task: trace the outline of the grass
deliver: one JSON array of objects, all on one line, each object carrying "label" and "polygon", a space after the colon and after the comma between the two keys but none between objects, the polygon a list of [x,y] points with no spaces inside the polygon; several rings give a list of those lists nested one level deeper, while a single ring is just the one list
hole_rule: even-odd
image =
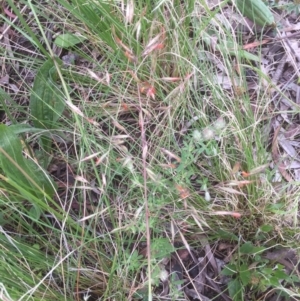
[{"label": "grass", "polygon": [[[299,298],[299,290],[294,284],[297,278],[284,278],[288,286],[281,283],[283,267],[278,268],[278,274],[269,274],[274,265],[259,254],[279,246],[297,249],[298,184],[280,179],[274,183],[278,170],[272,158],[271,120],[280,112],[272,109],[271,80],[260,72],[256,73],[258,85],[255,91],[248,91],[246,73],[259,67],[238,46],[239,38],[215,16],[223,11],[220,6],[211,11],[204,1],[189,1],[184,5],[179,1],[146,1],[142,2],[59,0],[50,5],[47,1],[25,1],[7,1],[9,10],[17,17],[15,21],[4,13],[0,19],[10,27],[10,47],[2,48],[3,67],[10,75],[10,85],[1,88],[1,109],[10,128],[2,127],[1,150],[1,257],[1,300],[158,300],[165,257],[170,259],[176,249],[191,249],[198,255],[207,243],[216,248],[221,242],[233,246],[233,262],[226,272],[231,278],[228,292],[234,300],[243,300],[246,295],[263,299],[273,290],[281,291],[289,298]],[[57,47],[53,41],[65,33],[84,37],[84,42],[72,44],[64,48]],[[173,280],[170,284],[169,298],[186,301]],[[52,58],[75,53],[77,63],[65,65]],[[216,76],[221,70],[227,82],[226,88]],[[39,84],[32,85],[36,74],[41,75]],[[48,67],[41,70],[47,60]],[[255,58],[260,57],[259,48]]]}]

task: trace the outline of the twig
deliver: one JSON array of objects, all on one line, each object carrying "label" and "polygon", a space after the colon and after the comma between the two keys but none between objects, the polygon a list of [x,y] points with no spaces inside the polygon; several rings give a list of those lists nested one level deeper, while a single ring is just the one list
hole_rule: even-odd
[{"label": "twig", "polygon": [[146,138],[143,113],[141,97],[139,89],[138,88],[139,98],[139,104],[140,108],[139,115],[139,124],[141,132],[142,155],[143,172],[144,188],[144,193],[145,215],[146,234],[147,246],[147,252],[148,274],[148,301],[152,301],[152,290],[151,283],[152,285],[151,276],[151,239],[150,235],[149,218],[149,210],[147,192],[147,169],[146,171],[147,164],[146,160],[147,156],[148,147]]}]

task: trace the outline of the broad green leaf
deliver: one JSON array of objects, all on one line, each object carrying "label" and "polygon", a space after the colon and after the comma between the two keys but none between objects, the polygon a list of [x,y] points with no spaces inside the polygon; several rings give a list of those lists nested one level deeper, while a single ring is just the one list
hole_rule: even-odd
[{"label": "broad green leaf", "polygon": [[256,255],[256,253],[261,253],[265,251],[267,249],[264,247],[254,247],[253,251]]},{"label": "broad green leaf", "polygon": [[254,254],[262,251],[266,249],[263,247],[258,247],[254,246],[251,242],[247,242],[240,247],[240,252],[244,254]]},{"label": "broad green leaf", "polygon": [[14,125],[10,125],[10,127],[9,127],[14,133],[15,134],[30,133],[43,133],[48,132],[47,130],[33,127],[31,125],[25,124],[16,124]]},{"label": "broad green leaf", "polygon": [[264,224],[266,225],[262,225],[260,228],[261,231],[267,233],[273,230],[273,226],[268,224]]},{"label": "broad green leaf", "polygon": [[252,243],[251,242],[247,242],[240,247],[240,252],[246,254],[250,254],[254,253],[253,251],[254,247]]},{"label": "broad green leaf", "polygon": [[39,220],[40,217],[42,212],[40,208],[37,206],[33,204],[33,205],[29,211],[28,213],[31,218],[35,220]]},{"label": "broad green leaf", "polygon": [[33,195],[37,197],[44,197],[45,192],[49,196],[53,195],[55,188],[54,184],[48,176],[30,159],[25,159],[22,153],[22,145],[17,135],[6,125],[0,125],[0,166],[8,183],[12,185],[24,196]]},{"label": "broad green leaf", "polygon": [[277,287],[279,284],[281,279],[273,276],[274,277],[269,277],[268,280],[271,285],[275,287]]},{"label": "broad green leaf", "polygon": [[225,239],[232,241],[237,241],[239,240],[238,236],[237,236],[234,234],[230,232],[222,230],[223,229],[217,229],[217,233],[216,238],[220,238]]},{"label": "broad green leaf", "polygon": [[78,36],[74,34],[68,33],[64,34],[62,34],[57,37],[54,42],[58,47],[65,48],[71,47],[84,41],[86,38],[82,36]]},{"label": "broad green leaf", "polygon": [[222,275],[229,276],[235,275],[237,274],[237,270],[236,265],[232,264],[227,264],[221,272]]},{"label": "broad green leaf", "polygon": [[228,283],[228,289],[230,297],[235,301],[242,301],[243,299],[243,295],[242,286],[239,280],[238,279],[234,279]]},{"label": "broad green leaf", "polygon": [[273,273],[273,269],[268,267],[266,267],[261,270],[263,274],[268,275],[274,274]]},{"label": "broad green leaf", "polygon": [[285,271],[283,270],[278,270],[280,269],[274,271],[274,277],[277,278],[278,281],[283,279],[287,279],[289,277]]},{"label": "broad green leaf", "polygon": [[236,0],[235,2],[242,15],[249,18],[251,20],[256,24],[262,26],[275,26],[275,20],[273,15],[268,6],[261,0]]},{"label": "broad green leaf", "polygon": [[[36,128],[41,128],[50,129],[55,126],[55,122],[59,119],[63,112],[65,107],[65,103],[63,99],[63,94],[60,89],[56,82],[58,78],[57,71],[53,60],[47,60],[40,68],[37,73],[34,83],[33,88],[30,99],[30,106],[31,114],[33,118],[33,123]],[[62,64],[62,62],[60,61],[57,63]]]},{"label": "broad green leaf", "polygon": [[251,277],[251,273],[248,266],[244,264],[243,263],[240,267],[239,272],[239,276],[241,281],[243,285],[244,286],[248,285],[250,281]]}]

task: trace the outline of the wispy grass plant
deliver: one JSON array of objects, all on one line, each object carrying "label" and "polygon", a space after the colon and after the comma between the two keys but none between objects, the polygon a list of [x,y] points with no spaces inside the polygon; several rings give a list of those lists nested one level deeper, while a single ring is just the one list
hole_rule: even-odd
[{"label": "wispy grass plant", "polygon": [[[242,250],[239,265],[230,268],[240,272],[254,267],[253,262],[258,246],[267,249],[280,245],[289,248],[296,248],[298,195],[298,185],[281,180],[275,183],[277,170],[272,161],[272,144],[270,122],[274,116],[267,110],[272,99],[263,86],[270,84],[260,73],[255,93],[247,88],[246,72],[257,67],[261,55],[242,50],[232,29],[224,20],[220,20],[226,1],[213,9],[204,1],[94,1],[90,0],[16,1],[7,0],[7,8],[12,15],[2,14],[1,22],[10,28],[9,45],[1,41],[4,47],[2,65],[9,72],[11,86],[0,88],[1,109],[6,117],[3,132],[11,127],[8,145],[0,138],[1,149],[10,151],[9,157],[22,163],[14,172],[3,162],[9,158],[1,151],[0,248],[1,300],[160,300],[157,290],[162,280],[162,262],[178,248],[185,247],[199,252],[203,235],[211,245],[224,241],[235,245],[235,250],[249,242]],[[252,287],[253,297],[262,294],[269,288],[284,290],[286,295],[298,298],[299,294],[291,279],[289,289],[265,282],[263,286],[235,277],[228,291],[235,301],[244,294],[233,290],[232,286]],[[177,285],[173,285],[169,295],[180,298]],[[255,277],[266,277],[267,270],[257,269]],[[23,148],[14,154],[12,140]],[[27,190],[20,176],[27,173]],[[36,183],[42,193],[36,194]],[[34,97],[36,111],[31,108]],[[41,69],[48,60],[47,68]]]}]

